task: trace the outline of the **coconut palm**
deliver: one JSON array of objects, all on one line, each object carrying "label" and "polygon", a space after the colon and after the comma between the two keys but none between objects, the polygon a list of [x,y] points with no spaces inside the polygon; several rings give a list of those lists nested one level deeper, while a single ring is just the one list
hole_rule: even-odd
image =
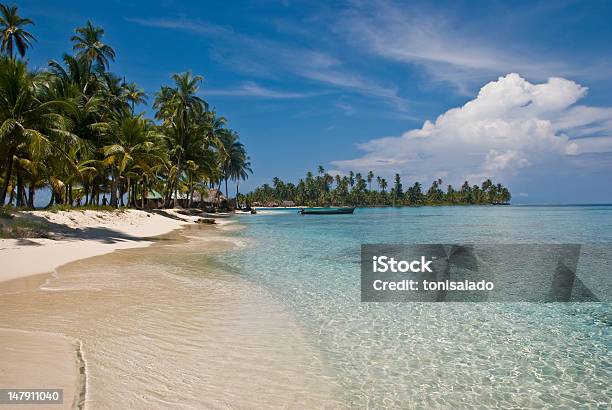
[{"label": "coconut palm", "polygon": [[99,73],[98,78],[101,86],[100,89],[100,95],[104,97],[106,106],[112,113],[120,115],[127,112],[130,108],[130,104],[125,89],[125,84],[119,76],[109,72]]},{"label": "coconut palm", "polygon": [[104,30],[90,21],[83,27],[76,29],[73,37],[75,56],[64,54],[61,61],[50,61],[48,71],[29,73],[26,62],[14,58],[15,52],[23,56],[34,37],[23,29],[32,21],[18,16],[17,7],[0,6],[0,27],[3,31],[2,52],[6,55],[0,58],[0,206],[6,203],[8,192],[17,205],[33,207],[36,189],[45,188],[51,191],[50,205],[54,203],[75,205],[84,198],[86,204],[99,204],[100,194],[110,192],[112,206],[123,205],[123,197],[127,192],[128,206],[136,206],[138,193],[143,207],[149,189],[164,192],[169,203],[173,192],[176,206],[178,190],[187,191],[190,204],[195,190],[201,191],[209,184],[224,181],[234,180],[245,180],[250,172],[250,161],[237,133],[227,129],[227,120],[208,109],[208,104],[198,95],[202,78],[188,72],[172,76],[173,86],[163,86],[155,98],[154,105],[159,126],[134,113],[136,105],[146,103],[146,94],[134,84],[107,70],[109,63],[115,59],[115,51],[103,42]]},{"label": "coconut palm", "polygon": [[171,155],[175,169],[172,173],[173,177],[169,179],[169,184],[166,196],[166,205],[170,201],[172,192],[174,192],[174,205],[176,206],[178,198],[178,181],[183,171],[183,165],[186,149],[191,143],[190,138],[195,135],[189,132],[195,117],[201,117],[202,113],[206,111],[208,104],[198,96],[199,86],[203,79],[201,76],[192,76],[191,72],[173,75],[174,87],[163,86],[156,95],[153,107],[157,110],[156,118],[163,121],[164,133],[169,137]]},{"label": "coconut palm", "polygon": [[128,197],[128,204],[132,199],[131,195],[132,179],[137,173],[130,175],[125,175],[136,162],[136,158],[144,152],[150,155],[151,149],[159,138],[159,136],[152,128],[149,122],[140,115],[134,117],[128,115],[114,119],[111,124],[111,131],[113,143],[102,147],[102,151],[104,155],[103,163],[111,168],[111,206],[118,207],[118,198],[123,196],[117,196],[118,184],[125,176],[126,178]]},{"label": "coconut palm", "polygon": [[244,181],[248,179],[249,175],[253,173],[251,166],[250,157],[243,155],[232,167],[232,177],[236,182],[236,205],[238,205],[239,191],[239,184],[241,180]]},{"label": "coconut palm", "polygon": [[225,183],[226,198],[229,198],[228,185],[228,181],[231,179],[235,179],[241,171],[248,172],[249,167],[245,149],[243,144],[239,140],[239,135],[234,131],[228,130],[222,134],[221,138],[226,154],[221,165],[222,172]]},{"label": "coconut palm", "polygon": [[[142,145],[141,149],[139,149],[138,154],[134,159],[134,164],[131,171],[138,175],[137,181],[140,185],[141,205],[144,208],[147,193],[153,189],[161,192],[161,186],[164,182],[160,175],[169,173],[170,167],[166,142],[166,137],[160,133],[158,127],[150,127],[147,139],[147,143]],[[133,195],[132,201],[134,206],[136,203],[136,195]]]},{"label": "coconut palm", "polygon": [[123,91],[124,97],[128,102],[130,104],[132,113],[134,112],[135,106],[137,104],[142,104],[146,103],[147,99],[146,94],[143,89],[138,88],[137,84],[133,83],[128,83],[123,85]]},{"label": "coconut palm", "polygon": [[0,205],[4,204],[13,169],[13,162],[18,149],[23,146],[28,146],[31,151],[43,152],[60,149],[51,143],[50,134],[61,134],[65,125],[61,115],[50,111],[53,105],[53,101],[44,101],[42,91],[47,88],[46,76],[29,73],[24,62],[2,57],[0,65],[0,145],[2,152],[0,175],[4,174],[4,182],[0,190]]},{"label": "coconut palm", "polygon": [[[466,180],[460,191],[456,190],[449,184],[445,192],[440,188],[441,180],[435,180],[427,194],[423,195],[421,183],[416,182],[408,188],[404,194],[400,175],[396,173],[389,195],[387,192],[388,184],[387,180],[381,177],[376,178],[380,191],[368,191],[366,183],[369,178],[363,178],[360,173],[351,172],[342,178],[338,174],[335,179],[335,187],[330,190],[320,181],[330,174],[315,177],[312,172],[307,172],[305,179],[300,179],[297,186],[285,182],[276,176],[272,180],[273,190],[269,185],[265,184],[257,188],[246,196],[246,202],[278,202],[284,200],[291,200],[299,205],[315,206],[326,206],[330,204],[350,204],[359,206],[384,205],[405,206],[429,205],[440,204],[505,204],[510,201],[511,195],[508,189],[500,184],[494,184],[489,179],[484,183],[487,191],[476,185],[471,188]],[[354,180],[351,188],[351,176]]]},{"label": "coconut palm", "polygon": [[83,59],[91,64],[96,63],[99,69],[103,70],[109,67],[109,61],[114,61],[116,55],[114,49],[102,41],[105,31],[101,27],[95,26],[89,19],[85,26],[75,29],[75,34],[70,38],[74,43],[73,49],[77,54],[78,58]]},{"label": "coconut palm", "polygon": [[79,92],[88,95],[92,95],[100,88],[100,82],[98,78],[90,72],[90,66],[88,62],[82,59],[76,58],[65,53],[62,58],[63,62],[63,66],[60,62],[50,59],[49,64],[50,71],[60,83],[55,86],[66,85],[71,85],[77,87]]},{"label": "coconut palm", "polygon": [[2,33],[1,51],[6,54],[12,59],[15,47],[19,55],[23,58],[27,50],[35,39],[33,35],[24,29],[24,26],[35,24],[30,18],[23,18],[19,16],[17,7],[0,4],[0,29]]},{"label": "coconut palm", "polygon": [[382,178],[380,182],[380,187],[382,192],[385,193],[388,186],[388,183],[386,179],[384,178]]}]

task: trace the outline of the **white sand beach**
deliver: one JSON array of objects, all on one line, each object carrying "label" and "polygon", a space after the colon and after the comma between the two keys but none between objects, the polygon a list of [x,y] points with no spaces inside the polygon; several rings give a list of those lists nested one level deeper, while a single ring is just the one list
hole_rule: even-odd
[{"label": "white sand beach", "polygon": [[[64,405],[35,405],[39,408],[164,408],[182,405],[191,408],[286,408],[300,406],[315,408],[341,408],[338,388],[321,355],[307,339],[293,316],[265,290],[201,258],[207,252],[229,252],[239,245],[219,227],[232,223],[226,219],[217,220],[218,227],[193,223],[200,217],[189,217],[169,210],[166,216],[138,211],[112,212],[75,211],[54,213],[33,212],[31,217],[47,219],[57,239],[3,240],[0,255],[5,266],[0,289],[0,388],[64,388]],[[165,234],[161,239],[150,237]]]},{"label": "white sand beach", "polygon": [[[112,252],[116,250],[148,246],[153,243],[152,237],[164,234],[194,222],[197,218],[181,215],[171,210],[166,212],[170,217],[148,212],[133,210],[110,212],[88,210],[84,211],[64,211],[52,212],[44,211],[22,212],[16,217],[47,223],[54,238],[0,239],[0,258],[2,266],[0,273],[0,282],[4,282],[3,291],[16,292],[41,285],[45,280],[36,275],[49,273],[70,262]],[[64,388],[64,408],[79,408],[83,407],[85,386],[80,345],[78,341],[58,333],[9,329],[4,329],[0,325],[0,354],[3,358],[0,368],[0,388]]]},{"label": "white sand beach", "polygon": [[125,249],[148,246],[152,243],[151,237],[165,234],[187,224],[194,223],[199,217],[180,215],[175,211],[171,210],[164,212],[176,219],[154,213],[137,210],[128,210],[109,212],[86,210],[88,211],[60,211],[56,212],[38,211],[21,213],[17,216],[48,224],[55,238],[0,239],[0,258],[2,265],[0,272],[0,282],[54,271],[57,267],[73,261],[112,252],[118,249]]}]

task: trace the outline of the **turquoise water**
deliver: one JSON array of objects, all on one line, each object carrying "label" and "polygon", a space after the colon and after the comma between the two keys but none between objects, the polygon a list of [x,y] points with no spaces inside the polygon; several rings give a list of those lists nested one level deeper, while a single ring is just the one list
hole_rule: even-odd
[{"label": "turquoise water", "polygon": [[219,260],[239,274],[270,289],[275,297],[291,310],[325,358],[343,388],[346,405],[358,407],[467,407],[574,408],[580,405],[608,407],[612,404],[612,305],[605,303],[507,304],[477,303],[381,304],[360,302],[360,244],[365,243],[612,243],[612,206],[510,207],[444,207],[357,209],[354,215],[302,216],[295,211],[271,211],[239,218],[244,228],[234,234],[253,244]]}]

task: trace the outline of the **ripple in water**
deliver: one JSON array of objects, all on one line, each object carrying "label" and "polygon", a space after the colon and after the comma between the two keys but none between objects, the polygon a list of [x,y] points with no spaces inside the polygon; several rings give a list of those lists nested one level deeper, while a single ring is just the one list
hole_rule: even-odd
[{"label": "ripple in water", "polygon": [[612,407],[612,329],[610,322],[612,307],[609,303],[575,304],[475,304],[463,303],[435,304],[369,304],[359,302],[359,245],[366,243],[612,243],[612,207],[449,207],[436,208],[358,209],[353,216],[302,217],[290,214],[268,214],[240,218],[247,228],[235,235],[257,239],[257,247],[244,249],[222,260],[245,277],[267,286],[278,300],[290,307],[330,363],[342,388],[345,402],[351,407],[458,408],[473,406],[488,408],[545,408]]}]

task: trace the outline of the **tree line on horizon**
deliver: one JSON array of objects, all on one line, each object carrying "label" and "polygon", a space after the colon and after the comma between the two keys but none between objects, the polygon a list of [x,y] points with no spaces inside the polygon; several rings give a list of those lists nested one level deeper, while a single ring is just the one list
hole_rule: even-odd
[{"label": "tree line on horizon", "polygon": [[227,118],[218,115],[201,96],[200,88],[203,78],[188,72],[172,74],[172,85],[163,85],[153,96],[154,121],[137,112],[136,107],[147,102],[148,97],[144,90],[108,69],[117,56],[115,50],[104,42],[104,30],[89,21],[82,27],[75,28],[72,38],[73,54],[65,53],[61,61],[50,60],[46,69],[31,70],[25,57],[35,38],[27,29],[35,22],[19,15],[17,7],[0,4],[1,53],[0,58],[0,205],[34,208],[36,191],[47,188],[51,191],[50,205],[100,205],[108,201],[110,206],[144,206],[146,196],[153,191],[161,195],[165,206],[175,205],[178,197],[187,198],[191,206],[196,191],[202,195],[212,186],[221,191],[223,181],[228,196],[228,181],[240,182],[252,174],[249,158],[237,132],[227,127]]},{"label": "tree line on horizon", "polygon": [[273,205],[282,206],[283,202],[290,201],[297,206],[396,206],[488,204],[495,205],[508,204],[511,199],[511,194],[505,186],[493,183],[489,178],[480,185],[470,185],[466,180],[458,190],[449,184],[445,188],[441,179],[435,179],[427,190],[419,182],[415,182],[405,189],[399,174],[395,174],[391,187],[386,179],[374,175],[373,171],[369,171],[364,178],[361,173],[350,172],[344,176],[338,175],[332,176],[319,165],[317,176],[310,172],[296,184],[285,182],[275,176],[272,181],[272,185],[264,184],[246,195],[243,200],[252,205],[257,204],[264,206]]}]

